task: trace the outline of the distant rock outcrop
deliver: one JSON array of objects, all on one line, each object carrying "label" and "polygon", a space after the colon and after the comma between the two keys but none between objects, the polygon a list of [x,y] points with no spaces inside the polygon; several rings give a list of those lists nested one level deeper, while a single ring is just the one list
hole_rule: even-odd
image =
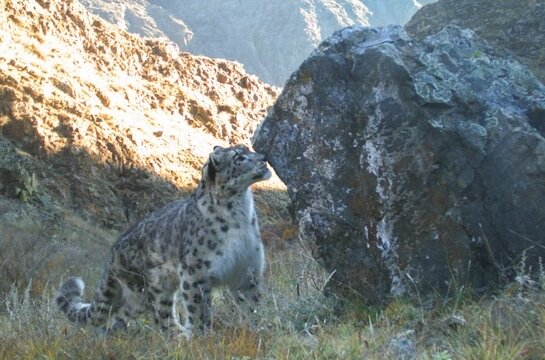
[{"label": "distant rock outcrop", "polygon": [[195,54],[200,54],[212,57],[235,60],[243,64],[248,72],[258,75],[262,80],[281,87],[291,74],[321,41],[332,34],[335,30],[354,24],[377,26],[389,24],[404,24],[421,5],[422,1],[408,0],[286,0],[279,1],[257,0],[224,1],[220,0],[210,0],[205,2],[197,0],[80,0],[85,6],[96,14],[122,27],[128,31],[144,36],[169,38],[181,48]]},{"label": "distant rock outcrop", "polygon": [[375,29],[353,27],[337,32],[316,50],[290,79],[269,115],[260,126],[254,138],[254,148],[268,154],[268,159],[286,185],[293,204],[293,214],[303,238],[314,244],[316,255],[333,274],[331,284],[345,293],[361,295],[370,301],[378,302],[389,296],[417,290],[420,294],[432,292],[446,293],[462,284],[470,284],[479,289],[489,288],[525,254],[528,265],[545,257],[545,144],[545,88],[525,67],[509,56],[488,46],[470,31],[451,26],[421,42],[410,38],[400,26]]},{"label": "distant rock outcrop", "polygon": [[401,0],[361,0],[369,10],[371,14],[369,18],[370,26],[375,27],[385,26],[393,24],[402,25],[409,21],[416,11],[426,4],[437,1],[438,0],[411,0],[407,1]]},{"label": "distant rock outcrop", "polygon": [[545,2],[532,0],[441,0],[419,10],[405,27],[408,33],[414,37],[420,39],[426,36],[437,32],[445,26],[451,24],[474,30],[478,35],[493,45],[505,48],[513,52],[521,62],[527,65],[541,81],[545,83]]},{"label": "distant rock outcrop", "polygon": [[250,135],[276,97],[276,90],[248,74],[236,63],[179,53],[170,42],[138,38],[92,15],[76,0],[17,0],[1,2],[0,19],[0,193],[27,198],[41,188],[68,206],[81,210],[109,226],[122,226],[177,195],[180,189],[191,187],[200,176],[200,167],[213,145],[232,142],[249,142]]}]

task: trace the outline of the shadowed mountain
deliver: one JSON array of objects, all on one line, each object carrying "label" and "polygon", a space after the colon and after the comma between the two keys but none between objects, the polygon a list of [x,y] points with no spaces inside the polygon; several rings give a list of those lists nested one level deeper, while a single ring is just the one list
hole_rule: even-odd
[{"label": "shadowed mountain", "polygon": [[259,0],[225,1],[214,0],[205,2],[194,0],[80,0],[88,9],[107,20],[129,31],[145,37],[165,37],[176,43],[179,47],[193,53],[239,61],[244,65],[248,72],[255,74],[265,81],[281,87],[291,74],[321,41],[340,28],[356,24],[375,26],[383,26],[389,24],[404,24],[423,4],[431,1],[401,0],[296,0],[273,1]]}]

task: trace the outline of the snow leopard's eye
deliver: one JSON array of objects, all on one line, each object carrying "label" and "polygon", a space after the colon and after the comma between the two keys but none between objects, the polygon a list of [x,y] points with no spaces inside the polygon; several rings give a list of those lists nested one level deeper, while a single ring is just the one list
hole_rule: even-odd
[{"label": "snow leopard's eye", "polygon": [[247,157],[246,156],[242,154],[237,151],[235,151],[234,159],[238,161],[243,161],[247,159]]}]

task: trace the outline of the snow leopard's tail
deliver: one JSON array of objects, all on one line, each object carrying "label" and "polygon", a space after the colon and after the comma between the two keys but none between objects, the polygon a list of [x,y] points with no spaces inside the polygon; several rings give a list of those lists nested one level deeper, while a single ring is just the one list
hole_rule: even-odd
[{"label": "snow leopard's tail", "polygon": [[77,277],[70,277],[61,286],[56,297],[56,303],[61,311],[66,314],[69,320],[73,322],[84,324],[102,325],[107,321],[110,315],[115,308],[120,296],[119,283],[107,273],[102,279],[92,302],[85,302],[82,298],[83,292],[85,285],[81,278]]}]

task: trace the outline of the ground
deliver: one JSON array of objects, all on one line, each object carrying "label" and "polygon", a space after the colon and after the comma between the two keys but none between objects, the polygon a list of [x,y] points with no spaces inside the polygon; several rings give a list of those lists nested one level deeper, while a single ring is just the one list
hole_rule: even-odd
[{"label": "ground", "polygon": [[41,204],[0,196],[0,350],[0,359],[219,359],[331,359],[344,358],[385,359],[540,359],[545,350],[545,296],[541,293],[539,283],[524,282],[522,278],[494,296],[475,298],[462,287],[453,298],[417,299],[396,299],[383,309],[367,307],[362,299],[353,299],[343,302],[333,297],[325,297],[322,291],[329,277],[312,257],[309,247],[298,235],[285,210],[289,202],[283,188],[273,187],[255,189],[260,214],[268,264],[265,276],[264,297],[257,329],[240,323],[227,292],[219,291],[214,292],[215,314],[212,334],[190,340],[168,338],[151,330],[148,318],[143,317],[126,332],[106,335],[90,327],[80,327],[69,323],[57,309],[52,298],[60,281],[70,275],[81,275],[88,283],[88,295],[99,279],[107,250],[118,234],[118,230],[105,229],[69,210],[58,208],[54,211]]}]

